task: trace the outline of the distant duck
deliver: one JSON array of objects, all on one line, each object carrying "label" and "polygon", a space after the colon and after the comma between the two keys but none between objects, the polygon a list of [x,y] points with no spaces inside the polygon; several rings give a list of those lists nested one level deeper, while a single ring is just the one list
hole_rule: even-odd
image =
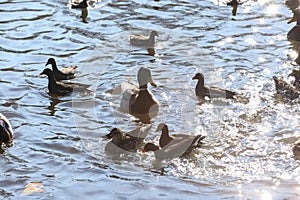
[{"label": "distant duck", "polygon": [[293,154],[297,159],[300,159],[300,140],[299,140],[295,142],[292,148]]},{"label": "distant duck", "polygon": [[[206,137],[204,136],[198,135],[195,137],[194,135],[180,134],[174,134],[171,136],[169,135],[169,131],[168,126],[164,123],[160,123],[157,128],[156,131],[156,132],[161,130],[162,132],[161,136],[159,140],[159,146],[162,148],[168,145],[171,141],[175,142],[176,141],[182,141],[182,140],[190,138],[191,139],[195,139],[196,141],[192,143],[197,145],[196,147],[200,147],[202,143],[200,142]],[[189,152],[193,149],[188,149],[187,152]],[[194,148],[195,146],[190,146],[190,148]]]},{"label": "distant duck", "polygon": [[288,76],[291,77],[289,76],[293,76],[295,79],[293,83],[293,85],[296,89],[300,91],[300,67],[298,70],[294,69],[292,71]]},{"label": "distant duck", "polygon": [[275,82],[275,86],[277,94],[278,94],[287,99],[292,100],[293,100],[299,97],[300,93],[296,88],[285,81],[282,77],[279,79],[275,76],[273,76],[273,78]]},{"label": "distant duck", "polygon": [[55,59],[53,58],[49,58],[45,66],[51,64],[54,75],[54,76],[57,81],[66,80],[72,79],[76,77],[76,75],[74,74],[77,67],[78,66],[73,66],[65,67],[60,70],[58,70]]},{"label": "distant duck", "polygon": [[88,7],[87,0],[84,0],[78,3],[72,3],[71,6],[72,9],[84,9]]},{"label": "distant duck", "polygon": [[0,149],[1,149],[3,142],[7,147],[12,146],[13,142],[13,138],[14,134],[12,128],[12,127],[9,121],[4,115],[0,113]]},{"label": "distant duck", "polygon": [[130,44],[134,46],[145,47],[149,48],[153,48],[155,44],[155,36],[159,37],[158,36],[158,33],[155,31],[151,31],[149,38],[145,37],[146,36],[135,35],[131,35],[130,38]]},{"label": "distant duck", "polygon": [[236,94],[237,93],[227,90],[212,86],[205,86],[204,83],[204,77],[202,73],[198,73],[191,79],[194,80],[198,80],[195,90],[196,95],[201,98],[204,99],[206,96],[210,98],[220,98],[233,99]]},{"label": "distant duck", "polygon": [[295,11],[300,5],[300,1],[298,0],[286,0],[285,3],[288,8],[293,12],[293,17],[287,22],[290,23],[296,21],[297,21],[297,17],[296,16]]},{"label": "distant duck", "polygon": [[236,16],[238,4],[239,6],[240,4],[241,3],[237,0],[232,0],[226,4],[229,5],[233,7],[232,14],[234,16]]},{"label": "distant duck", "polygon": [[112,140],[105,145],[105,151],[112,154],[117,154],[115,155],[131,152],[135,152],[139,149],[141,149],[144,144],[144,139],[147,135],[151,127],[151,125],[147,125],[145,126],[141,126],[127,133],[122,132],[119,128],[114,128],[110,131],[111,132],[105,136],[110,139]]},{"label": "distant duck", "polygon": [[300,8],[297,8],[294,13],[296,16],[297,20],[297,24],[288,32],[287,36],[288,40],[296,41],[300,41]]},{"label": "distant duck", "polygon": [[153,150],[157,161],[161,162],[160,161],[168,159],[172,159],[178,157],[182,157],[186,156],[192,152],[192,150],[198,147],[201,147],[202,143],[202,140],[206,137],[199,135],[194,136],[190,135],[182,135],[182,136],[174,138],[171,139],[170,142],[161,148],[158,146],[152,143],[147,143],[144,147],[143,151],[141,152],[145,153]]},{"label": "distant duck", "polygon": [[137,77],[139,85],[139,87],[138,88],[132,84],[124,84],[123,92],[120,105],[120,111],[128,113],[140,119],[141,119],[142,122],[146,123],[150,123],[150,119],[157,115],[158,114],[159,106],[157,99],[154,96],[147,88],[149,82],[153,87],[157,87],[157,86],[152,79],[151,72],[148,68],[142,67],[141,67],[138,72]]}]

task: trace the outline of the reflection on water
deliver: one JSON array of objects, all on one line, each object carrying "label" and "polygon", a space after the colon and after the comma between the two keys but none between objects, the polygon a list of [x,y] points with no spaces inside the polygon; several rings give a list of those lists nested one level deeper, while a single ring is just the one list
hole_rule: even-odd
[{"label": "reflection on water", "polygon": [[[233,21],[230,8],[210,0],[202,1],[108,1],[87,1],[88,7],[82,10],[69,9],[65,2],[60,0],[35,2],[17,1],[4,1],[0,14],[1,38],[0,97],[1,111],[10,119],[15,132],[15,145],[0,154],[1,177],[0,197],[9,198],[28,197],[21,196],[28,183],[38,182],[42,184],[44,192],[32,194],[38,198],[100,197],[109,198],[157,199],[162,198],[173,199],[196,198],[214,199],[219,198],[250,199],[296,199],[300,197],[299,160],[294,159],[291,146],[300,138],[300,110],[297,102],[285,103],[274,95],[275,91],[273,76],[287,76],[295,67],[294,61],[298,53],[298,45],[287,40],[287,33],[295,24],[287,24],[291,12],[282,0],[244,1]],[[156,127],[161,122],[167,122],[170,132],[206,135],[205,144],[188,159],[177,158],[163,162],[164,176],[159,173],[153,173],[154,155],[139,152],[128,155],[128,159],[113,160],[104,150],[107,140],[102,137],[115,126],[127,132],[137,127],[137,123],[130,115],[119,111],[119,95],[106,91],[116,91],[118,85],[129,80],[136,82],[136,72],[142,66],[150,68],[158,87],[151,90],[160,103],[159,115],[153,119],[152,127]],[[59,58],[61,62],[79,66],[78,75],[74,81],[81,84],[91,85],[89,92],[76,92],[71,95],[59,98],[46,94],[46,80],[37,77],[48,57]],[[196,83],[191,80],[197,71],[206,75],[206,84],[236,91],[248,100],[242,101],[218,100],[199,102],[194,91]],[[144,34],[156,29],[160,35],[153,49],[131,47],[127,36],[142,30]],[[151,130],[146,139],[157,143],[160,135]]]}]

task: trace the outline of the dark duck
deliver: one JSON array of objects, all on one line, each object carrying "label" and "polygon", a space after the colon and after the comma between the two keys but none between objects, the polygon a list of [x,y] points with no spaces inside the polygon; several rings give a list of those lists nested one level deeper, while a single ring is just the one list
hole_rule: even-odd
[{"label": "dark duck", "polygon": [[207,96],[207,97],[212,98],[220,98],[233,99],[236,94],[237,93],[227,90],[212,86],[205,86],[204,83],[204,77],[202,73],[198,73],[191,79],[194,80],[198,80],[195,90],[196,96],[197,96],[203,99]]},{"label": "dark duck", "polygon": [[57,81],[66,80],[72,79],[76,77],[76,75],[74,74],[77,67],[78,66],[73,66],[65,67],[60,70],[57,67],[57,66],[56,62],[54,58],[49,58],[45,66],[49,65],[49,63],[52,67],[53,72],[54,76]]}]

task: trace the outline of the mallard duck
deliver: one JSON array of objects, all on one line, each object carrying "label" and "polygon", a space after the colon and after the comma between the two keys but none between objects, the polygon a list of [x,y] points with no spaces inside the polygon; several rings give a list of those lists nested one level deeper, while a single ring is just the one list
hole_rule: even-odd
[{"label": "mallard duck", "polygon": [[7,147],[12,146],[13,142],[13,138],[14,134],[12,128],[12,127],[9,121],[4,115],[0,113],[0,150],[3,142]]},{"label": "mallard duck", "polygon": [[156,159],[160,161],[167,159],[171,159],[177,157],[182,157],[186,156],[191,153],[192,150],[199,147],[203,144],[202,141],[205,137],[206,136],[198,135],[194,135],[178,134],[174,135],[171,137],[168,132],[168,128],[166,124],[164,123],[160,123],[156,131],[162,130],[162,134],[159,140],[159,146],[156,145],[152,143],[148,143],[144,146],[143,153],[150,151],[154,151]]},{"label": "mallard duck", "polygon": [[297,18],[295,14],[295,10],[300,6],[300,4],[299,0],[286,0],[285,3],[288,8],[293,12],[293,17],[287,22],[290,23],[298,20],[297,19]]},{"label": "mallard duck", "polygon": [[293,76],[295,79],[293,83],[293,85],[296,89],[300,91],[300,67],[298,70],[294,69],[292,71],[288,76],[291,77],[289,76]]},{"label": "mallard duck", "polygon": [[237,0],[232,0],[226,4],[229,5],[233,7],[232,14],[234,16],[236,16],[238,4],[239,6],[240,4],[241,3]]},{"label": "mallard duck", "polygon": [[[160,123],[157,128],[156,131],[157,132],[161,130],[162,132],[161,136],[159,140],[159,146],[162,148],[166,146],[173,140],[181,140],[185,138],[193,138],[197,139],[197,146],[200,147],[202,143],[200,142],[206,137],[200,135],[196,136],[196,137],[192,135],[180,134],[174,134],[171,136],[169,135],[169,131],[168,126],[164,123]],[[194,148],[194,146],[191,146],[191,148]]]},{"label": "mallard duck", "polygon": [[130,38],[130,44],[134,46],[138,46],[142,47],[153,48],[155,44],[155,36],[159,37],[158,36],[158,33],[155,31],[151,31],[149,38],[144,37],[146,36],[135,35],[131,35]]},{"label": "mallard duck", "polygon": [[277,94],[278,94],[290,100],[293,100],[299,97],[300,92],[293,86],[285,81],[282,77],[279,79],[275,76],[273,76],[273,78],[275,82],[275,86]]},{"label": "mallard duck", "polygon": [[105,152],[106,151],[113,154],[121,154],[131,152],[135,152],[139,149],[144,145],[144,139],[146,136],[151,127],[151,125],[149,125],[143,130],[139,127],[127,133],[122,132],[119,128],[114,128],[110,131],[111,132],[105,136],[110,139],[112,140],[106,144],[105,148]]},{"label": "mallard duck", "polygon": [[220,98],[233,99],[236,94],[237,93],[227,90],[212,86],[204,86],[204,77],[202,73],[198,73],[191,79],[193,80],[197,80],[198,78],[198,82],[195,89],[195,92],[197,96],[203,99],[207,96],[207,97],[212,98]]},{"label": "mallard duck", "polygon": [[157,86],[152,79],[151,72],[148,68],[142,67],[141,67],[138,72],[137,77],[139,85],[139,88],[138,88],[131,84],[126,84],[127,88],[125,86],[120,105],[120,110],[123,112],[129,113],[134,116],[141,119],[144,123],[149,123],[150,119],[157,115],[158,113],[159,105],[157,100],[151,92],[150,92],[147,87],[149,82],[153,87],[157,87]]},{"label": "mallard duck", "polygon": [[67,80],[75,78],[77,76],[74,73],[77,67],[78,66],[73,66],[65,67],[60,70],[58,70],[55,59],[53,58],[49,58],[45,66],[51,64],[55,79],[58,81],[63,80]]},{"label": "mallard duck", "polygon": [[144,145],[144,139],[147,135],[150,129],[151,129],[151,125],[139,125],[138,127],[126,133],[121,130],[122,129],[117,128],[113,128],[110,132],[110,133],[105,136],[110,139],[111,139],[116,136],[120,137],[121,134],[123,139],[124,136],[125,137],[130,139],[130,144],[127,144],[134,150],[136,150],[143,145]]},{"label": "mallard duck", "polygon": [[296,158],[300,159],[300,140],[299,140],[295,142],[292,148],[293,153]]},{"label": "mallard duck", "polygon": [[296,16],[297,20],[297,24],[288,32],[287,36],[288,40],[296,41],[300,41],[300,8],[297,8],[294,13]]}]

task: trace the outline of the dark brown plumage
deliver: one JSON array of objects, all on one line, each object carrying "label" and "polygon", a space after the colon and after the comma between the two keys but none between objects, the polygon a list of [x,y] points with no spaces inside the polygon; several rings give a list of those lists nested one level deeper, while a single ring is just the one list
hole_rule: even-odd
[{"label": "dark brown plumage", "polygon": [[145,38],[144,36],[136,35],[131,35],[130,38],[130,44],[134,46],[138,46],[142,47],[153,48],[155,44],[155,36],[159,37],[158,36],[158,33],[155,31],[151,31],[149,38]]},{"label": "dark brown plumage", "polygon": [[273,78],[275,82],[275,86],[277,94],[278,94],[287,99],[292,100],[293,100],[299,97],[300,92],[293,86],[286,82],[282,77],[279,79],[275,76],[273,76]]},{"label": "dark brown plumage", "polygon": [[47,68],[43,70],[44,71],[40,73],[39,76],[43,75],[47,75],[48,79],[48,89],[50,93],[58,95],[65,95],[72,92],[73,90],[73,88],[62,83],[56,81],[54,74],[52,70],[48,68]]},{"label": "dark brown plumage", "polygon": [[229,5],[233,7],[232,14],[234,16],[236,16],[238,4],[239,6],[240,4],[241,3],[237,0],[232,0],[226,4]]},{"label": "dark brown plumage", "polygon": [[63,68],[60,70],[58,70],[56,62],[54,58],[49,58],[45,66],[51,64],[55,79],[58,81],[63,80],[67,80],[75,78],[77,76],[74,73],[77,67],[78,66],[71,66]]},{"label": "dark brown plumage", "polygon": [[295,10],[300,6],[300,4],[299,0],[286,0],[285,3],[288,8],[293,12],[293,17],[287,22],[290,23],[298,20],[297,19],[297,18],[295,14]]},{"label": "dark brown plumage", "polygon": [[297,24],[288,32],[287,36],[288,40],[296,41],[300,41],[300,8],[297,8],[294,13],[296,17],[297,21]]},{"label": "dark brown plumage", "polygon": [[84,9],[88,7],[87,0],[84,0],[79,3],[77,4],[71,4],[71,8],[74,9]]},{"label": "dark brown plumage", "polygon": [[236,94],[237,93],[227,90],[212,86],[205,86],[204,83],[204,77],[202,73],[198,73],[191,79],[194,80],[198,80],[195,91],[196,95],[201,98],[204,99],[205,97],[206,96],[210,98],[220,98],[233,99]]}]

